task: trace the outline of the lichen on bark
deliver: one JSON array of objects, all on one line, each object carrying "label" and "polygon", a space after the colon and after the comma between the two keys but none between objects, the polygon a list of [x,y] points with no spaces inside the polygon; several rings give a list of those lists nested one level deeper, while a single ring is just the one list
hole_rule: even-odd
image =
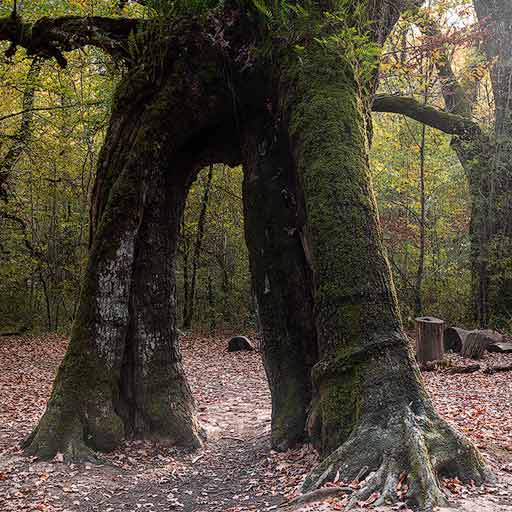
[{"label": "lichen on bark", "polygon": [[[230,145],[219,146],[215,135],[224,119],[232,119],[232,101],[223,75],[224,55],[205,33],[194,31],[198,24],[187,20],[180,26],[184,32],[161,42],[169,45],[164,53],[157,53],[165,62],[140,62],[125,77],[118,89],[108,132],[99,160],[91,212],[92,243],[77,316],[75,320],[67,353],[57,375],[47,410],[34,430],[24,443],[26,452],[50,459],[59,451],[68,459],[92,459],[94,450],[111,451],[127,436],[149,437],[196,448],[200,444],[201,430],[195,415],[195,404],[184,374],[175,329],[176,308],[174,275],[178,224],[188,188],[200,165],[210,158],[223,158]],[[205,62],[204,73],[197,76],[194,72],[197,62]],[[186,46],[186,50],[173,44],[177,39]],[[196,143],[200,151],[189,151]]]}]

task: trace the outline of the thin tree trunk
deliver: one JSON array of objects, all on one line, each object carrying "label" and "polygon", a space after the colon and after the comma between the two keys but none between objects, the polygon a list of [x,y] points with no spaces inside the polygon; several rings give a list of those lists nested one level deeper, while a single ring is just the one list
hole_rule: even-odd
[{"label": "thin tree trunk", "polygon": [[26,78],[26,84],[22,99],[22,113],[20,125],[15,136],[15,140],[0,163],[0,199],[7,199],[7,182],[15,166],[31,139],[31,127],[33,116],[32,110],[34,105],[37,81],[42,67],[42,61],[38,58],[34,58],[31,63]]},{"label": "thin tree trunk", "polygon": [[512,316],[512,266],[510,258],[512,247],[512,158],[512,37],[510,29],[512,22],[512,4],[507,0],[473,0],[478,19],[486,27],[487,36],[483,46],[489,64],[495,108],[495,145],[493,158],[487,161],[492,162],[487,172],[489,176],[489,221],[490,231],[488,253],[489,284],[490,320],[491,324],[509,327]]},{"label": "thin tree trunk", "polygon": [[422,301],[422,285],[424,276],[426,221],[425,177],[425,158],[426,136],[426,126],[422,125],[421,131],[420,152],[419,186],[420,198],[420,213],[419,226],[420,232],[418,264],[415,285],[415,312],[416,316],[420,316],[423,308]]},{"label": "thin tree trunk", "polygon": [[188,295],[188,304],[186,312],[188,314],[184,317],[183,324],[183,328],[187,330],[191,328],[192,321],[194,314],[194,308],[196,288],[197,274],[201,253],[202,241],[203,241],[209,197],[213,174],[213,165],[210,165],[204,189],[198,221],[197,233],[192,262],[192,272],[189,292]]}]

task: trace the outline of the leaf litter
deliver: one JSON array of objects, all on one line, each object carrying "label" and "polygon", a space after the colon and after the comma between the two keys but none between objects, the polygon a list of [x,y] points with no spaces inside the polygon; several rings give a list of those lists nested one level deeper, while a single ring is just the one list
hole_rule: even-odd
[{"label": "leaf litter", "polygon": [[[270,395],[259,352],[228,353],[226,336],[184,336],[181,341],[186,371],[198,405],[199,418],[208,435],[208,441],[200,451],[190,452],[145,441],[128,441],[111,454],[101,454],[101,464],[65,464],[60,453],[50,463],[24,456],[18,446],[44,412],[56,371],[67,347],[67,339],[56,335],[34,337],[3,337],[0,341],[0,511],[5,512],[39,511],[48,512],[113,512],[130,511],[237,512],[287,510],[287,504],[295,498],[306,475],[318,459],[309,444],[280,454],[270,449]],[[476,442],[498,478],[496,483],[480,487],[464,485],[456,479],[447,479],[441,482],[453,502],[475,512],[512,511],[512,373],[484,374],[449,374],[441,369],[424,373],[425,381],[439,413]],[[351,494],[342,494],[303,506],[299,510],[324,511],[343,510]],[[410,510],[403,501],[389,507],[373,507],[379,496],[376,492],[359,505],[360,510]],[[487,354],[483,362],[490,365],[512,365],[512,354]],[[338,479],[326,485],[349,489],[359,486],[357,482],[343,482]],[[406,495],[406,475],[402,475],[396,489],[398,497]],[[450,355],[450,364],[454,366],[471,364],[457,355]]]}]

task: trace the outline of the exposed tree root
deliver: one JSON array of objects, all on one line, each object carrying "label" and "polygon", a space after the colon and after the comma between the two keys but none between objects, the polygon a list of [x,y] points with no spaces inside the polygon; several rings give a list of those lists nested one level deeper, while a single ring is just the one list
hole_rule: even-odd
[{"label": "exposed tree root", "polygon": [[[347,508],[355,506],[360,501],[367,500],[373,493],[378,493],[379,497],[374,504],[381,505],[402,501],[418,510],[431,511],[433,507],[446,504],[447,500],[440,486],[440,477],[457,477],[463,481],[479,484],[491,476],[486,468],[482,458],[476,449],[464,436],[457,432],[433,412],[420,416],[415,415],[411,408],[408,406],[403,408],[403,414],[395,414],[386,421],[374,418],[370,421],[362,420],[345,443],[336,450],[313,470],[303,485],[303,492],[309,492],[334,479],[337,474],[344,481],[352,481],[359,475],[363,480],[360,488],[353,493]],[[368,469],[366,475],[361,475],[360,471],[365,465]]]},{"label": "exposed tree root", "polygon": [[[82,413],[79,409],[83,404],[76,403],[74,411],[64,411],[55,403],[50,401],[47,410],[33,431],[22,443],[22,447],[27,455],[32,455],[44,460],[52,459],[58,454],[62,454],[64,460],[71,462],[89,462],[93,463],[99,461],[96,451],[107,452],[111,451],[121,443],[127,430],[122,420],[111,407],[104,404],[101,411]],[[178,424],[179,419],[169,413],[167,423],[175,427],[171,432],[159,433],[148,431],[144,437],[158,440],[162,442],[194,449],[200,447],[205,437],[205,433],[193,415],[186,417]],[[177,431],[178,425],[182,430]]]},{"label": "exposed tree root", "polygon": [[96,450],[107,452],[115,448],[121,441],[124,435],[124,427],[121,418],[115,413],[111,401],[105,400],[96,404],[74,394],[67,396],[65,400],[58,384],[42,418],[29,436],[23,441],[22,446],[26,454],[36,456],[42,459],[51,459],[60,452],[66,461],[85,462],[97,462]]}]

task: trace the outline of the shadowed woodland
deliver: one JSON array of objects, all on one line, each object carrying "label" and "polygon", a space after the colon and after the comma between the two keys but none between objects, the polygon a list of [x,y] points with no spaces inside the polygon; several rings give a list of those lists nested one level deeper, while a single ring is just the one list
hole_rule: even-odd
[{"label": "shadowed woodland", "polygon": [[[293,502],[254,501],[252,511],[295,508],[343,494],[335,509],[392,506],[426,511],[449,505],[445,481],[480,489],[503,488],[501,507],[510,504],[506,459],[481,454],[477,440],[436,410],[419,367],[446,375],[481,371],[462,358],[485,358],[485,375],[501,374],[504,404],[510,401],[507,356],[512,304],[510,203],[512,6],[507,0],[444,1],[400,0],[338,0],[331,2],[173,1],[105,2],[2,4],[0,34],[4,49],[0,150],[0,240],[1,276],[0,326],[5,333],[6,376],[18,366],[10,355],[18,335],[60,331],[58,367],[46,407],[22,443],[23,460],[75,465],[100,464],[128,442],[192,451],[192,465],[205,456],[213,468],[224,457],[245,468],[244,455],[234,456],[226,435],[213,442],[197,401],[212,380],[245,372],[225,359],[226,374],[209,370],[225,358],[214,340],[215,333],[248,332],[257,340],[270,393],[271,416],[267,439],[274,453],[309,453]],[[442,323],[430,317],[418,318],[415,344],[411,338],[414,318],[429,314],[467,330],[455,330],[461,355],[444,355]],[[247,358],[247,381],[255,374],[256,424],[268,408],[255,358]],[[186,472],[188,483],[200,493],[216,477]],[[210,360],[197,350],[211,336]],[[42,351],[22,337],[19,350]],[[500,355],[483,355],[493,345]],[[211,380],[198,383],[198,372]]]}]

